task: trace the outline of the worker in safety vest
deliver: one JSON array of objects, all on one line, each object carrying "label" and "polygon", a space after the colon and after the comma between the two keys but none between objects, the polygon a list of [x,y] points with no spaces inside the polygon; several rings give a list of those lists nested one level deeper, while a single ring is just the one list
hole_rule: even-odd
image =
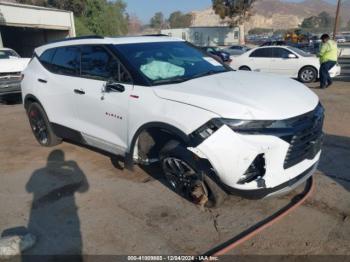
[{"label": "worker in safety vest", "polygon": [[331,40],[328,34],[323,34],[321,37],[322,43],[319,54],[317,55],[319,56],[321,65],[320,70],[320,86],[323,90],[324,89],[328,87],[332,84],[332,80],[330,76],[329,71],[337,64],[338,54],[338,49],[337,44],[335,41]]}]

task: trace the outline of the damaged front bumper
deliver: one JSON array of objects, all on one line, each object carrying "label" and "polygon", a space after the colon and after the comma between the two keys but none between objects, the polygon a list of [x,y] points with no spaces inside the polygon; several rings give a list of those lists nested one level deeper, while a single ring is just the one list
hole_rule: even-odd
[{"label": "damaged front bumper", "polygon": [[[196,155],[201,158],[209,161],[221,183],[227,191],[247,197],[260,198],[290,191],[310,177],[315,171],[321,154],[320,147],[313,154],[306,157],[301,161],[291,166],[286,167],[286,158],[289,153],[291,144],[276,136],[259,134],[243,134],[237,133],[227,126],[223,125],[213,134],[196,147],[188,148]],[[259,156],[263,158],[263,164],[259,168],[261,169],[253,179],[245,179],[248,171],[251,170]]]}]

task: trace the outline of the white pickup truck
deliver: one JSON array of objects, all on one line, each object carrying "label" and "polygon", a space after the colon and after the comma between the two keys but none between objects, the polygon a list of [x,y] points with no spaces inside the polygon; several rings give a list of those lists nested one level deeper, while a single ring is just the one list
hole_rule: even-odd
[{"label": "white pickup truck", "polygon": [[21,93],[21,89],[20,84],[22,78],[21,73],[27,66],[31,58],[21,58],[14,50],[7,48],[0,48],[0,97],[4,98],[5,96],[13,94]]}]

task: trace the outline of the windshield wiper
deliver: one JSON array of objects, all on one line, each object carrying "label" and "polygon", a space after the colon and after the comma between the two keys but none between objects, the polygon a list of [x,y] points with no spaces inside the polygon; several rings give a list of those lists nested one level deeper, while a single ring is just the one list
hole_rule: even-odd
[{"label": "windshield wiper", "polygon": [[219,73],[227,72],[225,71],[221,71],[209,70],[209,71],[202,73],[197,74],[192,76],[191,78],[198,78],[211,75]]},{"label": "windshield wiper", "polygon": [[186,77],[176,77],[168,79],[164,79],[156,80],[152,83],[155,84],[163,84],[170,83],[168,84],[175,83],[179,83],[191,80],[197,78],[198,78],[215,74],[227,72],[228,71],[221,71],[211,70],[206,72],[205,72]]},{"label": "windshield wiper", "polygon": [[190,80],[193,77],[173,77],[175,78],[165,79],[156,80],[152,83],[156,84],[173,83],[179,83]]}]

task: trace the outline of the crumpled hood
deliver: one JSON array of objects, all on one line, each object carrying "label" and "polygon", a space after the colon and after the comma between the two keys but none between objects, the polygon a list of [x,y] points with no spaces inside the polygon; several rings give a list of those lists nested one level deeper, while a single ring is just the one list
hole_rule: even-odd
[{"label": "crumpled hood", "polygon": [[191,105],[210,111],[224,118],[255,120],[278,120],[290,118],[313,110],[317,105],[319,101],[318,97],[304,85],[294,80],[276,75],[241,71],[223,73],[195,79],[178,84],[166,85],[158,86],[154,87],[155,94],[161,98]]},{"label": "crumpled hood", "polygon": [[27,66],[30,60],[30,58],[12,58],[10,59],[0,59],[0,73],[21,72],[27,67]]}]

